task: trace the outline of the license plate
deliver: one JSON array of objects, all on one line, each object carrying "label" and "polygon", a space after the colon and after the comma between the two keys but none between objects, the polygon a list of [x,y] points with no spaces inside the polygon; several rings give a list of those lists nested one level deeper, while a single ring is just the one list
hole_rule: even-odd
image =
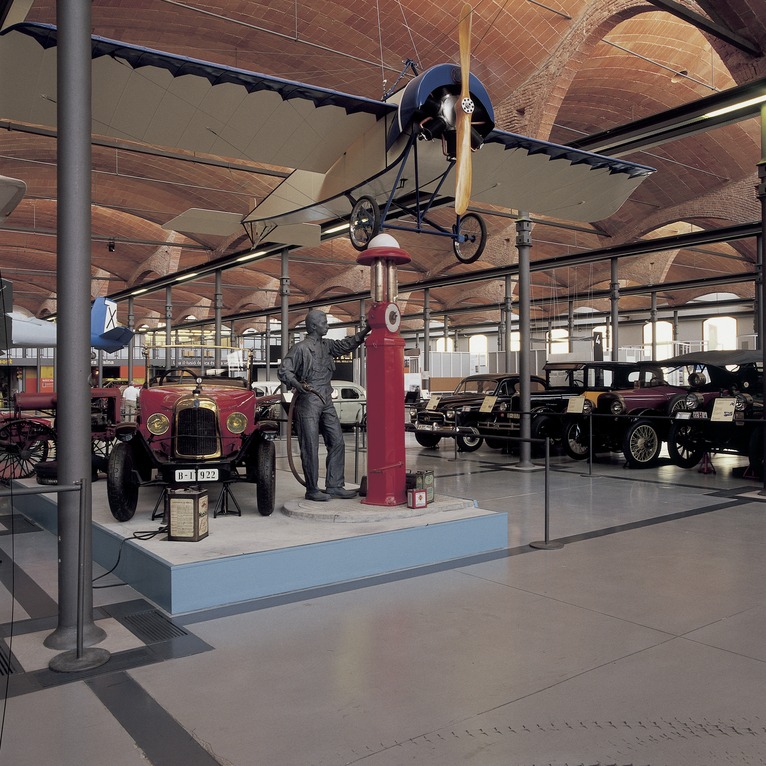
[{"label": "license plate", "polygon": [[217,468],[201,468],[199,469],[177,469],[175,472],[175,482],[194,482],[217,481],[219,473]]},{"label": "license plate", "polygon": [[429,431],[433,430],[433,426],[430,424],[422,424],[418,423],[416,426],[416,430]]}]

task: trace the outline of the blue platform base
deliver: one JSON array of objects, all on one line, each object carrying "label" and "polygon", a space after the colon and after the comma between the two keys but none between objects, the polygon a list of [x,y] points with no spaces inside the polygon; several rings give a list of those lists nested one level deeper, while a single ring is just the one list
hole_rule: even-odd
[{"label": "blue platform base", "polygon": [[[426,511],[410,512],[406,509],[391,509],[390,519],[380,514],[369,522],[341,523],[343,508],[339,509],[336,523],[293,518],[277,510],[271,517],[261,517],[243,508],[243,516],[228,515],[210,519],[210,536],[198,542],[168,541],[164,532],[147,541],[133,539],[133,531],[159,528],[159,521],[150,522],[151,513],[144,512],[126,524],[116,523],[100,505],[99,485],[94,485],[92,540],[94,561],[109,570],[120,557],[114,574],[170,614],[179,614],[426,566],[507,547],[507,514],[479,510],[469,501],[440,498]],[[15,501],[16,509],[55,534],[57,525],[56,496],[19,496]],[[347,504],[359,501],[338,501]]]}]

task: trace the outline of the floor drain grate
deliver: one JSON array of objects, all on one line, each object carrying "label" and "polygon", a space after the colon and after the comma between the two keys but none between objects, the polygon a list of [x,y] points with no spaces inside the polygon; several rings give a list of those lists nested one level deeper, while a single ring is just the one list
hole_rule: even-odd
[{"label": "floor drain grate", "polygon": [[157,643],[188,635],[186,631],[176,625],[160,612],[156,610],[152,610],[126,615],[122,618],[127,627],[138,637],[148,644]]},{"label": "floor drain grate", "polygon": [[16,663],[12,660],[10,652],[7,646],[0,645],[0,677],[5,677],[19,672],[19,668]]}]

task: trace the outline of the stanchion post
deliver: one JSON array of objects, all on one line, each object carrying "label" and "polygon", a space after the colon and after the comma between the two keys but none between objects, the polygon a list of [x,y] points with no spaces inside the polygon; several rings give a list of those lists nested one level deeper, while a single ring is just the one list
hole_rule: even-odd
[{"label": "stanchion post", "polygon": [[549,536],[550,524],[549,493],[550,453],[550,438],[545,436],[545,461],[544,468],[545,472],[544,487],[544,531],[545,537],[544,541],[536,541],[529,544],[532,548],[547,550],[557,550],[563,548],[564,544],[558,541],[551,541]]}]

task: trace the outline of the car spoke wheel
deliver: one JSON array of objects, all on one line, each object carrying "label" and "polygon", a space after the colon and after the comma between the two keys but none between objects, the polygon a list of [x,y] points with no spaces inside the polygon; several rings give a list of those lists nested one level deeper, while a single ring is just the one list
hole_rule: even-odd
[{"label": "car spoke wheel", "polygon": [[[549,415],[537,415],[533,417],[531,425],[531,438],[541,440],[546,438],[550,439],[549,446],[551,450],[560,446],[561,434],[558,423],[556,418]],[[544,457],[545,451],[545,445],[540,443],[533,442],[531,448],[532,454],[537,457]]]},{"label": "car spoke wheel", "polygon": [[661,441],[656,429],[649,420],[638,420],[630,426],[625,436],[623,447],[623,452],[628,465],[635,468],[646,468],[654,466],[658,460],[661,447]]},{"label": "car spoke wheel", "polygon": [[589,439],[587,430],[584,423],[580,422],[572,422],[566,427],[564,439],[564,447],[567,455],[573,459],[578,460],[587,459],[589,452]]},{"label": "car spoke wheel", "polygon": [[20,420],[10,421],[0,428],[0,479],[18,479],[31,477],[37,464],[44,461],[55,459],[55,433],[49,426],[34,420]]},{"label": "car spoke wheel", "polygon": [[273,441],[259,440],[255,449],[255,460],[254,469],[256,484],[256,497],[259,515],[268,516],[273,513],[275,505],[276,476],[275,457],[275,445]]},{"label": "car spoke wheel", "polygon": [[428,448],[432,448],[437,446],[439,442],[441,437],[432,434],[420,432],[416,432],[415,437],[416,441],[422,446]]},{"label": "car spoke wheel", "polygon": [[138,503],[139,483],[135,471],[133,451],[129,443],[120,441],[112,450],[109,458],[107,472],[107,494],[110,510],[115,519],[122,522],[130,520],[134,514]]},{"label": "car spoke wheel", "polygon": [[483,442],[482,437],[471,435],[459,435],[456,437],[458,449],[464,452],[472,452],[478,450],[481,446]]},{"label": "car spoke wheel", "polygon": [[368,196],[362,196],[354,203],[349,221],[349,238],[354,248],[360,251],[365,250],[369,243],[380,231],[380,210],[376,201]]},{"label": "car spoke wheel", "polygon": [[468,213],[458,218],[454,228],[453,250],[458,260],[464,263],[472,263],[479,259],[484,250],[487,236],[486,225],[481,217],[473,213]]},{"label": "car spoke wheel", "polygon": [[667,441],[668,453],[673,463],[682,468],[692,468],[700,462],[706,450],[700,429],[685,421],[675,421],[671,426]]}]

